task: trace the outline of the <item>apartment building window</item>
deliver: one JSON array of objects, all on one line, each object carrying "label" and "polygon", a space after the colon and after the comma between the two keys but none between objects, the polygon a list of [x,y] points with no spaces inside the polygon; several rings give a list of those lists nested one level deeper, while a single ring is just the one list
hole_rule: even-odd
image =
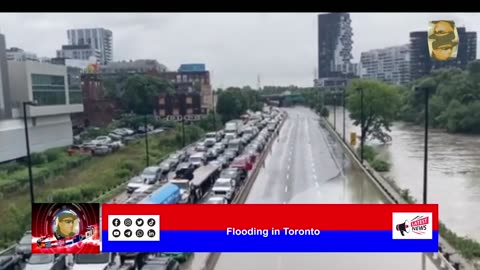
[{"label": "apartment building window", "polygon": [[163,116],[162,117],[166,115],[166,113],[164,109],[161,109],[159,113],[161,115],[159,116]]},{"label": "apartment building window", "polygon": [[188,108],[187,110],[187,114],[192,115],[193,113],[193,109],[192,108]]},{"label": "apartment building window", "polygon": [[159,98],[159,103],[160,105],[164,105],[165,103],[165,99],[166,98],[163,97]]},{"label": "apartment building window", "polygon": [[79,85],[75,85],[73,86],[69,86],[69,98],[70,104],[82,104],[83,102],[83,98],[82,91]]},{"label": "apartment building window", "polygon": [[81,83],[80,74],[73,73],[68,75],[69,100],[70,104],[79,104],[83,103],[83,97],[81,87]]},{"label": "apartment building window", "polygon": [[33,98],[37,101],[39,105],[53,105],[66,104],[65,80],[64,76],[60,76],[39,74],[31,74],[32,84],[32,88]]},{"label": "apartment building window", "polygon": [[186,100],[186,104],[192,104],[193,100],[192,102],[192,97],[187,97]]},{"label": "apartment building window", "polygon": [[177,109],[176,107],[173,111],[173,115],[177,115],[176,116],[180,114],[179,111],[178,107]]}]

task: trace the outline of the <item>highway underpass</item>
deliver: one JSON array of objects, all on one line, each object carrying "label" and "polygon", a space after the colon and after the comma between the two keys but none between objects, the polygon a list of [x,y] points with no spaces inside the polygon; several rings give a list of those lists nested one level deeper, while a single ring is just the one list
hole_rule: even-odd
[{"label": "highway underpass", "polygon": [[[246,202],[248,203],[387,203],[386,199],[376,187],[359,169],[355,168],[336,141],[332,138],[328,132],[320,127],[317,115],[306,108],[299,107],[285,109],[289,115],[281,131],[279,140],[274,143],[271,154],[266,158],[265,167],[260,172]],[[215,270],[234,270],[257,269],[267,270],[316,269],[334,269],[339,270],[364,269],[373,270],[438,269],[427,257],[420,253],[222,253]]]}]

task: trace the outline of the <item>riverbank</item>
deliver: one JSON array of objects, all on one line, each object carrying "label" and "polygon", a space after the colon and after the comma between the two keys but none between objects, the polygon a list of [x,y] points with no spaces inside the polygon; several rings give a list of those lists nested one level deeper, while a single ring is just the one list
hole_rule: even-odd
[{"label": "riverbank", "polygon": [[[459,143],[458,135],[446,134],[438,130],[432,130],[429,140],[429,150],[431,158],[429,169],[429,177],[430,181],[428,197],[430,202],[439,204],[440,216],[442,221],[446,222],[451,229],[446,228],[445,224],[441,224],[440,231],[442,236],[466,258],[476,261],[480,260],[480,245],[477,238],[473,237],[468,233],[458,233],[456,223],[451,221],[458,217],[459,212],[450,210],[451,206],[460,203],[466,205],[470,204],[468,193],[478,194],[470,189],[465,191],[457,185],[453,185],[454,181],[460,182],[457,178],[463,166],[471,166],[479,163],[455,164],[455,157],[444,156],[448,153],[463,153],[461,157],[466,156],[472,157],[476,148],[470,148],[478,139],[473,136],[462,136]],[[382,174],[402,196],[407,201],[412,203],[422,196],[423,180],[423,127],[396,123],[392,129],[392,134],[393,141],[391,145],[380,146],[376,147],[382,157],[391,162],[392,166],[391,171]],[[343,107],[337,108],[336,117],[331,112],[329,118],[330,124],[336,118],[336,129],[338,133],[343,134]],[[462,221],[463,228],[477,236],[479,229],[480,223],[474,222],[475,218],[465,217]],[[347,111],[345,127],[347,140],[351,131],[359,134],[359,130],[349,118]],[[403,133],[409,133],[411,136],[398,136],[404,127],[410,127]],[[469,209],[461,209],[465,212],[470,212],[473,217],[476,208],[475,206]],[[431,196],[432,190],[435,191],[439,188],[444,189],[444,192],[436,192]],[[445,141],[445,136],[451,137],[447,141],[448,145],[441,147]],[[457,148],[456,152],[444,151],[452,147]],[[459,198],[455,200],[450,199],[458,194]],[[437,173],[444,173],[443,177],[439,177]],[[440,202],[436,201],[439,197],[444,200]],[[473,151],[468,156],[467,151]],[[408,182],[412,184],[407,187]],[[433,173],[437,178],[432,177]],[[449,180],[450,182],[442,183]]]},{"label": "riverbank", "polygon": [[[480,241],[480,216],[476,213],[480,207],[480,150],[480,136],[464,135],[446,133],[436,129],[429,129],[428,201],[432,203],[438,203],[441,219],[454,231],[459,235]],[[408,189],[412,197],[420,201],[423,193],[424,128],[405,123],[395,122],[391,129],[392,144],[380,146],[375,142],[367,142],[376,146],[383,158],[392,164],[390,171],[385,175],[393,179],[401,189]],[[346,140],[350,140],[350,132],[360,133],[360,128],[354,125],[346,112]],[[342,135],[343,129],[343,107],[337,107],[336,120],[337,131]],[[333,124],[334,113],[330,111],[329,120]],[[332,106],[327,109],[332,110]]]}]

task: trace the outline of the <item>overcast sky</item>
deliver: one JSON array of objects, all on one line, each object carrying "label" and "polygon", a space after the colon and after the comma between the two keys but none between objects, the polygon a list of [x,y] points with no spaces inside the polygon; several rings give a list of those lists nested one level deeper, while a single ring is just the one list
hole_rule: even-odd
[{"label": "overcast sky", "polygon": [[[309,86],[313,84],[314,73],[317,63],[317,13],[160,13],[133,13],[107,14],[97,13],[63,14],[29,13],[19,14],[9,13],[0,15],[0,31],[6,35],[8,47],[20,47],[39,56],[54,57],[57,49],[67,42],[66,30],[70,28],[104,27],[113,31],[113,42],[114,60],[145,59],[155,59],[164,64],[171,70],[176,70],[181,63],[205,63],[212,74],[213,87],[243,86],[248,85],[257,87],[257,77],[260,73],[261,85],[290,85]],[[353,48],[354,62],[358,62],[362,51],[409,43],[409,31],[427,31],[428,21],[434,19],[453,19],[458,26],[465,26],[468,31],[480,31],[480,13],[351,13],[354,41]]]}]

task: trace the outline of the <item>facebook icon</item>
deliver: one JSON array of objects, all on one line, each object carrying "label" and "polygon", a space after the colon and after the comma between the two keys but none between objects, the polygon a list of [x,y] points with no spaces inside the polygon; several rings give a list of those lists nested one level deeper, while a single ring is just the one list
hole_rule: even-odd
[{"label": "facebook icon", "polygon": [[118,227],[120,224],[120,220],[117,218],[113,219],[113,222],[112,222],[115,227]]}]

